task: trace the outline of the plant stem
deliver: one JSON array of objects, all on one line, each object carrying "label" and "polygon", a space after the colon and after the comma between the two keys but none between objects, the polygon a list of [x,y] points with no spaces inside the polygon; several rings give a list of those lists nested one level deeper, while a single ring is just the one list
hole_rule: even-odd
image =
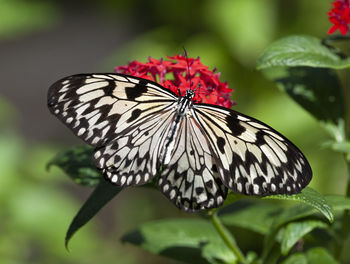
[{"label": "plant stem", "polygon": [[237,244],[234,238],[230,232],[226,229],[217,215],[214,211],[211,215],[211,220],[214,226],[221,237],[224,241],[225,243],[232,251],[237,258],[240,263],[244,263],[246,262],[245,258],[243,254],[237,245]]},{"label": "plant stem", "polygon": [[[349,250],[344,248],[344,243],[345,241],[348,237],[350,233],[350,211],[345,209],[342,221],[341,234],[343,241],[342,245],[338,253],[338,258],[341,258],[341,254],[342,255],[344,250]],[[347,165],[347,169],[348,175],[346,189],[345,193],[345,197],[350,197],[350,159],[349,155],[345,155],[345,161]]]},{"label": "plant stem", "polygon": [[[347,154],[345,157],[345,158],[347,166],[348,175],[347,182],[346,194],[345,195],[346,197],[350,197],[350,156],[349,158]],[[348,210],[347,213],[349,213]]]}]

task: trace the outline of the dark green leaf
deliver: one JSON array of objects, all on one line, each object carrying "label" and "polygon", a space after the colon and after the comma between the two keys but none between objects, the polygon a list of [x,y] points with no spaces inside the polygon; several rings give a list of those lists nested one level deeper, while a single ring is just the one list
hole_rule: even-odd
[{"label": "dark green leaf", "polygon": [[255,199],[244,199],[246,200],[241,200],[234,203],[219,210],[219,216],[222,221],[225,225],[230,225],[248,229],[256,232],[262,234],[267,234],[270,230],[272,224],[275,218],[281,213],[282,209],[281,204],[271,203],[266,201],[262,201]]},{"label": "dark green leaf", "polygon": [[333,136],[338,141],[344,140],[344,130],[343,126],[345,114],[345,108],[344,97],[342,93],[341,85],[339,79],[334,70],[328,69],[305,67],[293,67],[289,68],[276,68],[265,70],[264,73],[267,78],[272,80],[277,84],[279,88],[285,92],[294,100],[310,113],[318,120],[322,121],[326,128]]},{"label": "dark green leaf", "polygon": [[283,264],[336,264],[338,263],[329,253],[326,249],[319,247],[315,248],[313,248],[309,250],[305,253],[297,253],[292,255],[285,260],[284,259]]},{"label": "dark green leaf", "polygon": [[136,230],[124,235],[122,239],[123,242],[128,242],[141,247],[149,252],[179,260],[188,263],[236,263],[236,258],[218,234],[212,224],[208,221],[200,219],[170,219],[145,223]]},{"label": "dark green leaf", "polygon": [[323,196],[316,191],[309,187],[306,187],[301,193],[293,195],[277,195],[267,196],[263,198],[266,199],[276,199],[283,200],[298,201],[306,204],[312,207],[322,213],[328,220],[331,224],[334,220],[334,214],[330,204],[328,204],[327,201],[324,196]]},{"label": "dark green leaf", "polygon": [[265,237],[264,241],[263,258],[266,258],[273,247],[275,243],[276,237],[277,234],[281,227],[286,224],[292,221],[293,221],[307,217],[311,215],[316,211],[313,207],[303,204],[299,204],[293,207],[281,210],[281,213],[275,217],[273,222],[270,228],[270,232]]},{"label": "dark green leaf", "polygon": [[345,57],[345,59],[340,56],[331,48],[323,44],[321,40],[317,38],[309,36],[290,36],[279,40],[271,44],[257,61],[257,68],[262,69],[274,67],[288,67],[303,66],[323,68],[341,69],[350,67],[350,59]]},{"label": "dark green leaf", "polygon": [[219,208],[221,209],[244,198],[246,198],[246,196],[238,193],[232,192],[230,191],[227,196],[224,202],[224,204]]},{"label": "dark green leaf", "polygon": [[292,195],[278,195],[268,196],[264,199],[278,199],[285,200],[298,201],[304,203],[284,210],[280,214],[276,216],[272,225],[269,234],[265,238],[264,245],[263,258],[266,258],[268,254],[272,248],[275,242],[275,238],[278,231],[282,226],[292,221],[304,218],[313,214],[316,210],[320,212],[327,218],[329,222],[333,222],[334,218],[334,214],[332,209],[330,205],[328,204],[326,199],[317,192],[309,187],[306,187],[300,194]]},{"label": "dark green leaf", "polygon": [[74,218],[66,234],[65,243],[66,247],[68,247],[68,243],[71,238],[75,232],[88,222],[94,216],[114,197],[122,190],[122,188],[111,184],[105,181],[106,180],[101,180],[100,182]]},{"label": "dark green leaf", "polygon": [[290,256],[281,263],[283,264],[308,264],[308,261],[306,255],[303,253],[296,253]]},{"label": "dark green leaf", "polygon": [[287,255],[289,251],[299,239],[300,239],[305,235],[312,231],[313,229],[318,228],[328,228],[328,225],[321,221],[317,220],[306,220],[308,221],[294,222],[290,223],[286,225],[285,231],[283,234],[281,244],[281,251],[283,255]]},{"label": "dark green leaf", "polygon": [[89,186],[95,186],[99,183],[102,178],[100,172],[93,163],[92,158],[94,148],[85,144],[84,146],[73,147],[65,151],[58,153],[47,165],[47,169],[54,165],[60,168],[71,178],[77,183],[82,185]]},{"label": "dark green leaf", "polygon": [[306,254],[307,258],[309,264],[336,264],[338,263],[330,254],[325,248],[317,247],[309,250],[308,250]]}]

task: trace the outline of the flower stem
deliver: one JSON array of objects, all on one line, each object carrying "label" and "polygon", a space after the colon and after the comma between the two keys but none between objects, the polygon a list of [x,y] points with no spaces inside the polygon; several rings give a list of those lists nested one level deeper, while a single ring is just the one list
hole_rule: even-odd
[{"label": "flower stem", "polygon": [[[349,250],[344,248],[344,243],[347,239],[350,234],[350,225],[349,227],[350,221],[350,211],[345,209],[342,221],[341,234],[341,235],[343,242],[337,255],[338,255],[338,258],[342,258],[340,257],[344,254],[344,250]],[[345,197],[350,197],[350,159],[349,155],[345,155],[345,159],[347,167],[348,176],[347,180],[347,184],[345,193]]]},{"label": "flower stem", "polygon": [[244,263],[246,262],[245,258],[243,254],[237,245],[237,244],[235,240],[231,233],[226,229],[217,215],[214,211],[211,215],[211,220],[214,226],[221,237],[223,239],[225,243],[232,251],[237,258],[239,263]]}]

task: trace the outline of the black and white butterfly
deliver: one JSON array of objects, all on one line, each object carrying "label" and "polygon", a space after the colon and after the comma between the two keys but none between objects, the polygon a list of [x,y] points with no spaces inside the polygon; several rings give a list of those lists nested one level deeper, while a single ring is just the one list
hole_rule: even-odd
[{"label": "black and white butterfly", "polygon": [[282,135],[264,123],[230,109],[214,105],[193,103],[194,91],[189,89],[184,96],[180,96],[154,82],[136,77],[120,74],[106,73],[108,74],[80,74],[64,78],[51,85],[48,94],[48,108],[79,137],[89,144],[96,147],[93,158],[96,165],[111,183],[121,186],[132,186],[143,185],[157,176],[160,191],[178,207],[186,211],[194,211],[220,206],[225,200],[228,190],[248,195],[291,194],[300,192],[311,180],[312,172],[309,163],[299,149]]}]

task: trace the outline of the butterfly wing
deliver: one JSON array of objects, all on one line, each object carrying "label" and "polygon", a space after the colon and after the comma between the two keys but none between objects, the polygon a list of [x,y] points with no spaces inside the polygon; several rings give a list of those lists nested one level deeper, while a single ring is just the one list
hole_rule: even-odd
[{"label": "butterfly wing", "polygon": [[75,134],[86,142],[96,147],[94,158],[97,166],[109,180],[118,185],[138,185],[143,184],[156,175],[156,171],[159,147],[162,137],[157,130],[166,133],[174,114],[173,108],[177,101],[177,95],[153,82],[135,77],[118,74],[80,74],[61,79],[51,86],[48,93],[48,104],[50,111],[72,130]]},{"label": "butterfly wing", "polygon": [[226,108],[203,104],[195,104],[192,112],[194,117],[204,130],[209,141],[212,152],[217,164],[219,173],[224,184],[231,189],[242,194],[253,195],[284,194],[292,194],[300,192],[310,181],[312,177],[312,173],[310,165],[299,149],[287,139],[279,133],[267,125],[255,119]]},{"label": "butterfly wing", "polygon": [[196,211],[202,209],[214,208],[220,206],[225,200],[227,193],[227,189],[223,184],[216,170],[216,164],[211,152],[209,143],[197,122],[192,117],[183,117],[180,123],[176,136],[171,143],[171,151],[169,151],[163,161],[161,175],[158,182],[160,190],[178,207],[186,211]]}]

